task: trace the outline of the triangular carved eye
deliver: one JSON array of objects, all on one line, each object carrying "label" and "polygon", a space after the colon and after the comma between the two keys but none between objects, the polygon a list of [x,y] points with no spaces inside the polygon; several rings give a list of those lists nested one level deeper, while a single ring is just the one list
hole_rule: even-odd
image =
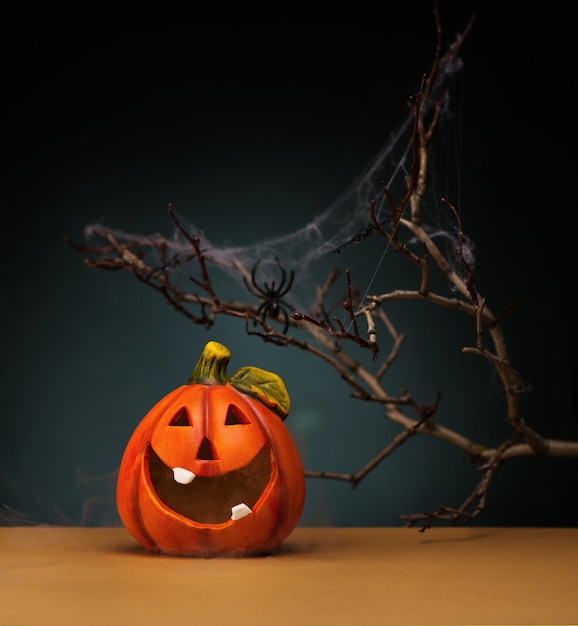
[{"label": "triangular carved eye", "polygon": [[179,410],[171,420],[169,424],[171,426],[191,426],[189,421],[187,412],[184,407]]},{"label": "triangular carved eye", "polygon": [[239,408],[234,405],[230,405],[228,409],[226,419],[224,424],[228,426],[230,425],[245,424],[249,423],[247,419]]}]

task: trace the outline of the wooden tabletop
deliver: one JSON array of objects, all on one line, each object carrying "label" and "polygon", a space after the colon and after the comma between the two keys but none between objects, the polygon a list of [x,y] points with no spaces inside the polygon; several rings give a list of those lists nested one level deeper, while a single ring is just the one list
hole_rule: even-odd
[{"label": "wooden tabletop", "polygon": [[349,626],[397,624],[578,624],[578,529],[485,528],[481,527],[433,528],[423,533],[416,529],[392,528],[296,528],[278,554],[264,557],[207,559],[159,556],[144,551],[123,528],[43,527],[0,527],[0,625],[5,626],[117,626],[246,625],[297,626]]}]

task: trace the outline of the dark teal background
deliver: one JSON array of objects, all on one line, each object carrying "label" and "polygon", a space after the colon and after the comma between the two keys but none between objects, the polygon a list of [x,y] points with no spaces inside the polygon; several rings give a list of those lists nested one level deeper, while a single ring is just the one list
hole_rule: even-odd
[{"label": "dark teal background", "polygon": [[[222,317],[209,333],[178,316],[158,295],[124,273],[108,273],[85,267],[82,256],[63,241],[65,233],[82,242],[84,227],[95,222],[136,232],[171,232],[168,202],[216,243],[250,244],[294,231],[332,203],[368,164],[406,114],[405,103],[430,67],[435,39],[431,2],[420,2],[374,12],[359,9],[336,21],[281,16],[256,22],[202,22],[178,14],[148,25],[91,18],[62,17],[51,26],[28,20],[14,23],[16,43],[3,43],[3,174],[2,435],[0,439],[0,502],[4,523],[119,524],[114,504],[115,473],[128,436],[153,403],[187,379],[206,340],[217,339],[232,349],[231,370],[251,363],[282,375],[293,401],[288,423],[307,468],[354,473],[399,431],[373,407],[354,400],[332,370],[294,350],[280,349],[245,335],[243,323]],[[575,311],[570,303],[576,285],[575,252],[568,221],[575,212],[573,138],[574,70],[566,70],[571,41],[565,36],[567,18],[556,2],[524,17],[496,2],[441,2],[440,11],[449,42],[475,12],[478,19],[462,53],[465,66],[457,89],[461,162],[438,174],[459,197],[464,228],[477,245],[478,285],[494,311],[516,305],[504,325],[512,362],[532,389],[521,401],[526,422],[548,437],[578,439],[578,426],[572,395],[576,348]],[[443,393],[439,421],[493,446],[507,433],[496,384],[487,365],[460,354],[461,346],[474,343],[470,324],[461,327],[454,314],[417,303],[394,310],[398,329],[408,337],[388,388],[395,394],[405,384],[423,402]],[[397,525],[397,515],[459,504],[479,477],[447,443],[418,437],[405,444],[353,490],[348,484],[310,479],[302,525]],[[528,459],[509,461],[494,479],[480,525],[575,525],[578,521],[578,459]]]}]

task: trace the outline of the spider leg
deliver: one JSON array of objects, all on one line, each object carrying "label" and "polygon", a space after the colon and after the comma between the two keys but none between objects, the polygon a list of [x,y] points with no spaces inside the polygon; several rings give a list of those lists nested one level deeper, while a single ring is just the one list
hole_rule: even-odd
[{"label": "spider leg", "polygon": [[283,334],[286,334],[289,326],[289,316],[285,307],[280,307],[280,312],[283,316],[284,322]]},{"label": "spider leg", "polygon": [[[243,280],[245,285],[250,292],[254,295],[258,297],[262,297],[267,298],[268,296],[267,292],[258,285],[256,281],[256,272],[258,267],[260,263],[260,259],[254,263],[251,273],[251,285],[243,275]],[[265,289],[267,286],[265,284]]]},{"label": "spider leg", "polygon": [[[281,274],[281,279],[278,290],[279,292],[282,290],[286,280],[286,271],[279,257],[275,257],[275,260],[280,270]],[[273,285],[274,287],[274,282]]]},{"label": "spider leg", "polygon": [[[256,312],[256,315],[262,319],[263,323],[267,323],[266,321],[268,306],[269,303],[266,300],[261,303]],[[256,321],[254,323],[256,326]]]},{"label": "spider leg", "polygon": [[279,302],[279,304],[280,308],[284,307],[292,312],[296,310],[294,306],[288,302],[280,298],[278,302]]},{"label": "spider leg", "polygon": [[260,316],[264,324],[267,324],[267,315],[278,321],[283,321],[283,334],[286,334],[289,327],[290,320],[288,310],[292,308],[287,303],[278,303],[278,312],[275,314],[271,306],[271,302],[268,301],[264,301],[257,310],[257,315]]},{"label": "spider leg", "polygon": [[281,297],[287,294],[290,290],[292,286],[294,278],[294,272],[295,271],[291,270],[288,283],[286,287],[278,292],[278,297]]},{"label": "spider leg", "polygon": [[275,257],[275,260],[280,270],[281,274],[281,279],[278,290],[276,295],[279,297],[286,295],[291,288],[293,283],[294,277],[294,272],[295,271],[291,270],[288,282],[286,286],[285,285],[287,278],[287,273],[279,257]]},{"label": "spider leg", "polygon": [[261,259],[258,259],[254,264],[251,273],[251,278],[252,284],[256,287],[257,287],[256,276],[256,272],[261,262]]}]

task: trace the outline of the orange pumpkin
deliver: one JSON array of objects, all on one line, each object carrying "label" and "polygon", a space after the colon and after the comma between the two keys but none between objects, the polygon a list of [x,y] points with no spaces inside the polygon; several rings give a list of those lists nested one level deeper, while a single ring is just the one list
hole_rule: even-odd
[{"label": "orange pumpkin", "polygon": [[231,352],[222,344],[212,341],[207,344],[187,383],[170,392],[147,413],[130,437],[120,463],[116,494],[118,512],[125,527],[143,547],[152,552],[185,556],[209,556],[266,553],[276,549],[287,537],[298,523],[304,505],[305,483],[304,472],[297,449],[283,422],[289,412],[290,402],[283,380],[275,374],[250,366],[239,369],[229,378],[226,371]]}]

